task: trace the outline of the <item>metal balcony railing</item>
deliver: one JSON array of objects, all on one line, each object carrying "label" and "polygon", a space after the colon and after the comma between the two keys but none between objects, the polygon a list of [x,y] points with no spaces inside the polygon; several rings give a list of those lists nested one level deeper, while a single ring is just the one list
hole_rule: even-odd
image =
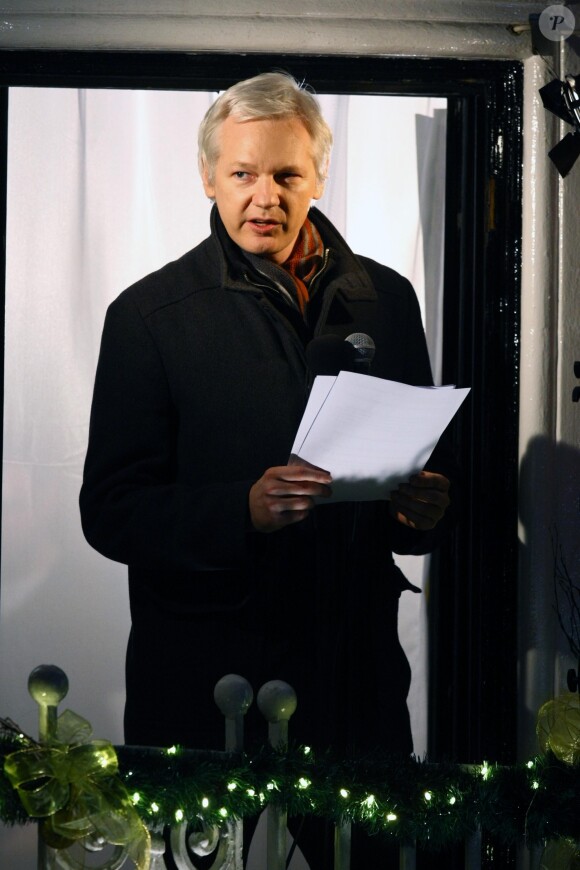
[{"label": "metal balcony railing", "polygon": [[[41,834],[38,839],[38,870],[91,870],[121,870],[138,866],[152,870],[197,870],[203,865],[204,870],[243,870],[243,822],[232,817],[219,824],[210,824],[199,818],[194,831],[187,818],[176,818],[174,824],[147,822],[150,839],[142,864],[136,864],[128,845],[113,845],[95,834],[82,837],[70,848],[54,848],[47,843]],[[29,680],[29,691],[39,707],[39,752],[58,744],[58,705],[68,692],[68,680],[63,672],[53,666],[42,666],[33,670]],[[211,753],[229,762],[230,757],[240,757],[243,750],[243,730],[244,716],[253,700],[252,690],[246,680],[236,675],[228,675],[217,683],[214,694],[215,700],[225,719],[225,753]],[[272,681],[262,686],[257,696],[257,704],[268,724],[268,742],[274,747],[288,744],[289,721],[296,707],[296,695],[292,687],[282,681]],[[265,848],[260,870],[286,870],[288,845],[286,808],[274,803],[267,803]],[[351,822],[335,826],[334,851],[334,870],[351,870]],[[477,829],[466,838],[464,849],[463,870],[482,870],[482,835]],[[415,870],[417,858],[414,846],[400,845],[397,870]],[[541,850],[528,852],[522,845],[519,866],[528,870],[542,870]],[[393,864],[384,866],[372,870],[395,870]],[[143,823],[139,820],[139,827],[145,833]],[[363,870],[353,866],[352,870]]]}]

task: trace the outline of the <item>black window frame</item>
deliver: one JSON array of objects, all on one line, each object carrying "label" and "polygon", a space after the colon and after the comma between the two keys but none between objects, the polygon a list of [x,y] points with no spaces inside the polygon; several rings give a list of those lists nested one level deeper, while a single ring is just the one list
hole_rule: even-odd
[{"label": "black window frame", "polygon": [[[429,698],[429,758],[474,762],[486,759],[510,764],[516,757],[517,637],[517,527],[519,326],[520,322],[523,68],[520,61],[295,54],[21,50],[0,52],[0,218],[3,237],[0,292],[4,293],[6,220],[6,174],[9,87],[51,87],[220,90],[243,78],[271,69],[285,69],[321,93],[390,94],[444,96],[448,101],[443,381],[473,388],[471,396],[454,426],[454,436],[464,475],[465,496],[461,523],[451,540],[436,553],[430,599]],[[0,305],[1,330],[4,337],[4,304]]]}]

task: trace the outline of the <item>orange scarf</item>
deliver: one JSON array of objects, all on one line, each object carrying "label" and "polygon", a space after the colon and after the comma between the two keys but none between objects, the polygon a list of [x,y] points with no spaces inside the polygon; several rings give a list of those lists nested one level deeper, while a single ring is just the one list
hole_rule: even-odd
[{"label": "orange scarf", "polygon": [[292,278],[296,286],[299,306],[303,315],[309,298],[308,284],[321,267],[324,256],[324,246],[321,236],[312,222],[307,218],[299,234],[291,253],[288,258],[282,265]]}]

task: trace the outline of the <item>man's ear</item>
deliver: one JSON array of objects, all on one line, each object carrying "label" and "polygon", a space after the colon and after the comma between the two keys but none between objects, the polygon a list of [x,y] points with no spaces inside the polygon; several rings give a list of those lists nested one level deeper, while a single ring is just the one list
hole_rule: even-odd
[{"label": "man's ear", "polygon": [[327,178],[328,177],[329,161],[326,164],[321,180],[319,177],[317,172],[317,179],[315,188],[315,192],[313,195],[313,199],[317,200],[321,198],[324,192]]},{"label": "man's ear", "polygon": [[325,187],[326,179],[321,181],[317,181],[314,194],[313,195],[313,199],[317,200],[321,198],[324,192]]},{"label": "man's ear", "polygon": [[208,166],[205,159],[202,164],[201,171],[201,175],[204,191],[207,197],[211,199],[215,199],[215,186],[211,180],[210,182],[210,174]]}]

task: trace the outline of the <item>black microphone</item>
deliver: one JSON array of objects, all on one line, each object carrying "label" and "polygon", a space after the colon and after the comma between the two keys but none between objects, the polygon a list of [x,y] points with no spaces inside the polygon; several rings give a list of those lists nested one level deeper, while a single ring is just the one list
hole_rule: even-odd
[{"label": "black microphone", "polygon": [[312,340],[306,347],[306,357],[308,365],[314,375],[336,375],[341,371],[348,371],[368,374],[375,352],[375,345],[373,339],[365,333],[353,333],[344,340],[334,334],[323,335]]},{"label": "black microphone", "polygon": [[334,334],[327,334],[313,339],[306,347],[306,357],[309,368],[314,375],[336,375],[342,370],[352,370],[355,364],[355,349],[353,345]]},{"label": "black microphone", "polygon": [[369,374],[371,366],[375,353],[375,344],[372,338],[367,334],[358,332],[350,335],[345,339],[345,343],[349,343],[354,348],[354,364],[353,371],[365,374]]}]

